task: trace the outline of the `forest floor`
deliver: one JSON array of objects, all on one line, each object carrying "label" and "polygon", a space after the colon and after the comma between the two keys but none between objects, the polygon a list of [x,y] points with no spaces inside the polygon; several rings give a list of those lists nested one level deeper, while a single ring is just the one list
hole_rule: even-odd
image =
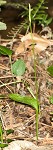
[{"label": "forest floor", "polygon": [[[38,43],[38,47],[38,48],[35,47],[36,66],[36,72],[37,76],[36,79],[38,83],[38,95],[40,106],[39,120],[38,135],[38,145],[53,145],[53,104],[49,102],[51,101],[48,99],[52,96],[53,92],[53,78],[47,71],[47,67],[53,64],[53,48],[52,44],[50,45],[49,46],[49,41],[47,45],[46,46],[45,44],[47,39],[50,41],[52,40],[52,35],[51,33],[51,37],[48,38],[48,34],[45,36],[44,37],[45,40],[43,45],[42,41],[41,41],[42,49],[41,49],[41,46],[39,44],[41,42],[38,42],[37,41],[41,39],[42,34],[36,35],[36,33],[32,35],[38,38],[38,40],[36,41],[36,38],[35,40],[36,46],[37,44]],[[23,96],[28,95],[26,96],[31,96],[26,86],[27,84],[32,90],[34,95],[36,95],[36,91],[34,75],[34,66],[32,48],[32,42],[29,35],[29,33],[27,37],[20,34],[20,35],[18,34],[13,40],[11,39],[0,39],[0,45],[2,45],[7,47],[13,50],[12,59],[12,63],[13,63],[18,59],[20,58],[23,59],[26,65],[26,70],[23,76],[13,76],[11,70],[9,59],[9,57],[8,56],[0,55],[0,94],[5,96],[9,94],[10,93],[18,93],[22,95]],[[4,98],[3,100],[1,97],[0,102],[0,109],[2,124],[4,131],[3,137],[5,140],[9,139],[14,140],[24,140],[31,141],[36,144],[36,138],[35,140],[36,134],[36,115],[35,110],[31,107],[30,106],[18,103],[15,102],[7,98],[7,99]],[[8,129],[13,129],[13,133],[9,134],[9,135],[6,134],[6,130],[10,130]],[[21,42],[21,38],[23,37],[23,41],[25,44],[26,49],[24,51],[23,43]],[[12,82],[16,81],[15,82],[15,83]],[[41,36],[39,37],[37,36]],[[19,84],[18,82],[19,80]],[[44,46],[45,45],[45,48]],[[24,82],[21,82],[22,81]]]}]

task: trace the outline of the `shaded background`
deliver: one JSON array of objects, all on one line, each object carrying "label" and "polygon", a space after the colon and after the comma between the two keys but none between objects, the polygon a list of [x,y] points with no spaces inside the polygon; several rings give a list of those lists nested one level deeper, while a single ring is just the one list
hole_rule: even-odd
[{"label": "shaded background", "polygon": [[[13,27],[18,26],[18,25],[22,20],[18,17],[20,12],[22,11],[22,8],[17,9],[17,8],[10,6],[10,3],[8,7],[7,5],[1,7],[0,17],[0,21],[1,21],[5,22],[7,26],[7,30],[3,31],[0,31],[0,34],[2,38],[6,38],[8,33]],[[16,3],[17,2],[21,4],[23,1],[24,4],[28,4],[29,3],[33,6],[35,6],[38,1],[39,0],[6,0],[8,4],[9,1],[9,3],[13,1],[14,2]],[[47,7],[48,5],[48,10],[47,11],[50,17],[53,17],[53,0],[48,0]],[[50,26],[53,32],[53,21],[50,25]]]}]

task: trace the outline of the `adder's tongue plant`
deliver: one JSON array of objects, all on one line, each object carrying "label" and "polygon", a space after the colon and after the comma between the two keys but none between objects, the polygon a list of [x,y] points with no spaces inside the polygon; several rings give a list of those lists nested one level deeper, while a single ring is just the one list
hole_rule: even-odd
[{"label": "adder's tongue plant", "polygon": [[[26,104],[33,107],[36,110],[36,138],[38,140],[38,114],[39,114],[39,101],[38,101],[38,84],[36,80],[36,58],[35,58],[35,54],[34,54],[34,45],[32,45],[32,51],[34,56],[35,89],[36,88],[36,96],[33,94],[32,90],[28,87],[27,88],[32,96],[32,97],[29,97],[29,96],[21,96],[21,95],[15,93],[15,94],[13,93],[12,94],[9,94],[9,98],[17,102],[21,103]],[[29,27],[30,27],[30,31],[31,31],[31,39],[32,39],[32,43],[33,43],[32,28],[31,24],[33,23],[31,22],[31,7],[29,3]],[[12,68],[13,69],[13,73],[15,73],[16,71],[14,71],[14,69]],[[14,66],[12,67],[17,68],[15,67],[16,64],[14,64]],[[16,75],[18,75],[17,73]],[[23,66],[24,67],[24,66]],[[16,69],[15,69],[16,70]]]},{"label": "adder's tongue plant", "polygon": [[[27,88],[32,96],[31,97],[27,96],[24,96],[14,93],[9,94],[8,97],[13,100],[20,103],[26,104],[33,107],[36,111],[35,110],[36,114],[36,119],[35,117],[36,121],[36,138],[38,141],[38,121],[39,107],[40,107],[38,97],[38,83],[36,79],[36,57],[34,51],[34,44],[32,44],[32,50],[34,58],[34,71],[35,77],[34,75],[35,80],[35,84],[36,94],[35,96],[29,87],[27,87]],[[26,14],[28,20],[27,21],[29,27],[30,33],[31,31],[31,35],[32,43],[33,43],[32,26],[32,24],[35,20],[35,22],[38,21],[40,25],[41,24],[48,25],[51,21],[53,19],[49,18],[48,20],[48,16],[45,12],[46,7],[44,6],[45,2],[44,0],[39,0],[39,2],[35,7],[31,9],[30,3],[29,6],[29,11],[27,8],[26,11],[27,11]],[[6,48],[7,47],[0,46],[0,54],[7,55],[8,55],[10,59],[11,67],[12,74],[14,74],[16,76],[22,76],[24,74],[26,67],[24,61],[20,59],[18,60],[13,64],[12,65],[11,59],[12,51]],[[0,127],[1,140],[3,143],[2,138],[2,133],[1,124]],[[48,68],[47,72],[48,71],[51,75],[51,68]],[[2,146],[1,144],[0,148]],[[24,13],[23,16],[25,15]]]}]

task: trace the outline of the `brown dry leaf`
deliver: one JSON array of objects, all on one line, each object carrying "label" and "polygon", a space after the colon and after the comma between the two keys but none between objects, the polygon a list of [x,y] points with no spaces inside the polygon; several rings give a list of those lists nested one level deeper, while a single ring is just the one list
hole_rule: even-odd
[{"label": "brown dry leaf", "polygon": [[[32,43],[31,40],[27,40],[25,41],[20,43],[18,47],[15,52],[16,56],[17,55],[26,51],[27,47],[28,49],[29,47]],[[34,42],[34,44],[35,44],[35,43]]]},{"label": "brown dry leaf", "polygon": [[53,40],[49,40],[45,38],[42,37],[36,33],[31,33],[33,34],[29,33],[27,35],[23,36],[21,40],[22,42],[28,40],[35,40],[35,42],[39,43],[40,42],[44,42],[50,44],[48,45],[53,45]]},{"label": "brown dry leaf", "polygon": [[28,34],[24,36],[21,38],[21,42],[16,50],[15,54],[17,55],[21,53],[25,52],[26,49],[30,47],[28,46],[31,46],[33,43],[34,45],[35,54],[37,54],[44,50],[49,46],[53,45],[53,40],[50,40],[42,37],[35,33],[30,34],[32,33],[28,33]]},{"label": "brown dry leaf", "polygon": [[17,55],[23,52],[24,50],[24,42],[21,42],[15,52],[15,55]]}]

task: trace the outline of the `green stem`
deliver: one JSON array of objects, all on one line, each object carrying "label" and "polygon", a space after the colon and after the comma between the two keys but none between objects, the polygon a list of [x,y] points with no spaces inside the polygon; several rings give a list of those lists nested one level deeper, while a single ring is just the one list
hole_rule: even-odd
[{"label": "green stem", "polygon": [[36,109],[36,139],[38,142],[38,111]]},{"label": "green stem", "polygon": [[11,54],[9,57],[11,69],[12,77],[13,75],[14,87],[14,94],[15,92],[15,83],[16,83],[12,70],[12,65]]},{"label": "green stem", "polygon": [[[34,49],[34,45],[33,38],[32,31],[31,18],[31,8],[29,3],[29,23],[31,35],[32,43],[33,43],[32,48],[34,59],[34,69],[35,77],[35,81],[36,93],[37,105],[38,105],[39,105],[38,100],[38,85],[36,77],[36,61]],[[36,109],[36,138],[38,142],[38,111]],[[38,107],[38,106],[37,106],[37,107]]]},{"label": "green stem", "polygon": [[11,56],[10,54],[9,59],[11,70],[12,73],[12,65]]},{"label": "green stem", "polygon": [[0,131],[1,143],[3,143],[3,139],[2,130],[2,123],[0,121]]}]

